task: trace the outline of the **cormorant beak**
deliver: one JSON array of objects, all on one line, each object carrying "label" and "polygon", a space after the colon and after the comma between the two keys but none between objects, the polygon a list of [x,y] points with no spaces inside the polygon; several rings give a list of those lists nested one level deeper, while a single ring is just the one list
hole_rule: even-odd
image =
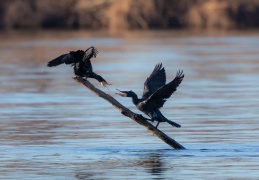
[{"label": "cormorant beak", "polygon": [[127,97],[127,93],[123,91],[121,91],[117,89],[116,90],[120,92],[118,93],[114,93],[117,94],[123,97]]},{"label": "cormorant beak", "polygon": [[113,85],[106,82],[107,81],[103,81],[99,83],[101,84],[101,85],[109,90],[107,86],[106,88],[106,85]]}]

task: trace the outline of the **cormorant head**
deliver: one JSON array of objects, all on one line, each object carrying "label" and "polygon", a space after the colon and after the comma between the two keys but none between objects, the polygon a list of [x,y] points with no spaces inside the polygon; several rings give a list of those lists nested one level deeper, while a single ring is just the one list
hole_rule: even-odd
[{"label": "cormorant head", "polygon": [[130,90],[131,91],[121,91],[117,89],[116,90],[120,92],[118,93],[114,93],[117,94],[123,97],[132,97],[136,94],[134,92]]},{"label": "cormorant head", "polygon": [[101,81],[100,83],[101,85],[109,90],[107,86],[106,88],[106,85],[113,85],[108,83],[104,80],[105,81]]},{"label": "cormorant head", "polygon": [[108,83],[107,82],[104,78],[101,78],[103,77],[93,72],[91,72],[91,76],[88,76],[97,80],[98,80],[98,81],[101,85],[109,90],[106,86],[107,85],[112,85]]}]

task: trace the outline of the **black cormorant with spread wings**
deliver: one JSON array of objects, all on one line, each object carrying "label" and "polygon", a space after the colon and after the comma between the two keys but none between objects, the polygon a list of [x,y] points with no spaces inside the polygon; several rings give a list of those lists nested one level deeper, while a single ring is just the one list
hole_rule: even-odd
[{"label": "black cormorant with spread wings", "polygon": [[74,71],[75,75],[80,76],[86,78],[93,78],[99,81],[102,86],[107,88],[106,85],[111,85],[107,83],[105,79],[104,79],[99,75],[93,72],[93,69],[91,63],[91,58],[96,57],[98,53],[97,49],[95,47],[91,46],[91,47],[87,49],[84,51],[80,50],[76,51],[72,51],[67,54],[64,54],[48,62],[48,66],[50,67],[57,66],[61,64],[72,64],[70,65],[74,66]]},{"label": "black cormorant with spread wings", "polygon": [[153,71],[149,77],[147,79],[144,84],[144,90],[142,98],[140,100],[137,96],[133,91],[123,91],[117,90],[120,92],[115,94],[118,94],[124,97],[131,97],[133,102],[139,110],[143,112],[151,118],[151,121],[158,121],[156,128],[157,128],[160,122],[166,122],[178,128],[182,126],[170,120],[163,116],[159,109],[163,106],[166,101],[166,99],[170,97],[171,96],[173,92],[175,92],[177,88],[182,81],[184,77],[183,71],[178,71],[174,80],[166,84],[166,75],[164,67],[163,69],[161,63],[156,65]]}]

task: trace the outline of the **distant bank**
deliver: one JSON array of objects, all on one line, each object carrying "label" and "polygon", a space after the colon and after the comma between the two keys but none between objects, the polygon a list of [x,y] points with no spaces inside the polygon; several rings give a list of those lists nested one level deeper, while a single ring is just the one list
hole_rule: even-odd
[{"label": "distant bank", "polygon": [[0,0],[0,29],[6,30],[11,29],[70,29],[109,30],[116,31],[136,29],[225,29],[255,29],[259,28],[259,0],[59,0],[55,1],[49,0]]}]

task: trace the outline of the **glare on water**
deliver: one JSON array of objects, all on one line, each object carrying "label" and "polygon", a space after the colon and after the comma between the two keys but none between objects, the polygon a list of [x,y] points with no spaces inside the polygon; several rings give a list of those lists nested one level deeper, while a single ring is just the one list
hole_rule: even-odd
[{"label": "glare on water", "polygon": [[[221,36],[209,35],[204,36],[184,34],[179,35],[174,32],[161,32],[120,36],[120,37],[70,33],[51,33],[50,34],[13,37],[1,37],[0,48],[0,75],[1,81],[0,100],[0,154],[1,160],[0,169],[1,179],[137,179],[199,179],[203,178],[230,179],[258,179],[259,151],[259,125],[258,121],[259,103],[259,34],[233,34]],[[141,97],[143,90],[143,84],[157,63],[162,62],[167,74],[167,82],[173,79],[178,69],[184,70],[185,77],[178,89],[165,104],[161,111],[168,118],[182,125],[180,129],[175,128],[165,123],[160,123],[159,128],[187,148],[187,150],[174,150],[142,127],[131,120],[121,115],[119,111],[107,102],[96,96],[73,80],[73,69],[69,66],[63,65],[53,68],[47,68],[46,63],[52,59],[71,50],[84,49],[92,45],[97,47],[101,55],[92,61],[94,70],[103,76],[111,85],[109,91],[102,87],[94,80],[90,80],[94,85],[114,97],[120,102],[135,112],[140,113],[134,106],[129,98],[123,98],[115,95],[115,89],[126,90],[133,90]]]}]

